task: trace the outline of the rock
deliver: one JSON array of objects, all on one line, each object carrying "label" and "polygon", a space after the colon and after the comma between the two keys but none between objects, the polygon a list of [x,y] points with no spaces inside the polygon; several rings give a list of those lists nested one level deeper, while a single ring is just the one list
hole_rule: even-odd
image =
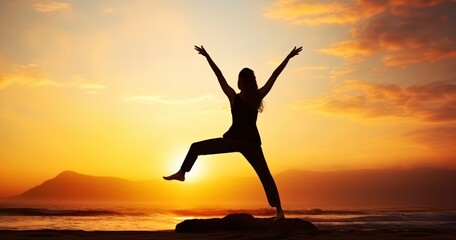
[{"label": "rock", "polygon": [[232,231],[264,230],[281,231],[302,231],[315,230],[318,228],[310,222],[301,219],[293,218],[291,219],[287,218],[274,223],[272,218],[256,218],[249,214],[240,213],[238,214],[230,214],[222,218],[204,219],[194,219],[186,220],[176,225],[175,232],[180,233],[204,233],[209,232]]}]

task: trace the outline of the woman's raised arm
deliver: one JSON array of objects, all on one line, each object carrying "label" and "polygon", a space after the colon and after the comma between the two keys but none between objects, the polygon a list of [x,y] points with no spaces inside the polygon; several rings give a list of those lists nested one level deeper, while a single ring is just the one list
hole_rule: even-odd
[{"label": "woman's raised arm", "polygon": [[283,61],[275,70],[264,86],[259,89],[259,91],[261,99],[265,97],[269,92],[280,74],[286,66],[289,60],[293,57],[299,54],[300,51],[302,51],[302,47],[296,48],[295,46],[294,48],[287,56]]},{"label": "woman's raised arm", "polygon": [[228,84],[221,71],[214,62],[206,51],[203,46],[199,47],[200,46],[195,46],[195,50],[200,54],[204,56],[207,60],[212,69],[215,74],[222,89],[226,96],[229,98],[230,102],[234,99],[234,97],[236,94],[233,88],[231,88]]}]

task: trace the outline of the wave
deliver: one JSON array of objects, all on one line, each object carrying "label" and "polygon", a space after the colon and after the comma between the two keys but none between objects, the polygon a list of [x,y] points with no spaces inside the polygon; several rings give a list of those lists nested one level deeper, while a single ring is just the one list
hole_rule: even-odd
[{"label": "wave", "polygon": [[440,214],[411,214],[403,215],[405,214],[384,215],[364,216],[356,217],[345,219],[340,219],[337,221],[346,222],[456,222],[456,214],[452,214],[450,213],[446,214],[442,213]]},{"label": "wave", "polygon": [[[292,218],[302,218],[314,222],[322,224],[334,224],[343,226],[348,224],[365,225],[373,226],[377,224],[383,225],[388,224],[411,224],[411,226],[424,225],[429,224],[435,227],[438,225],[450,225],[451,229],[456,228],[456,211],[453,209],[448,210],[432,208],[386,209],[364,209],[358,210],[320,209],[296,209],[284,210],[285,214]],[[266,216],[270,217],[275,215],[275,210],[270,208],[262,208],[260,209],[192,209],[169,210],[168,213],[174,214],[179,216],[218,217],[234,213],[247,213],[256,216]]]},{"label": "wave", "polygon": [[[275,210],[271,208],[250,209],[246,208],[220,209],[215,208],[195,209],[166,209],[138,206],[131,207],[122,205],[110,206],[74,206],[70,205],[62,206],[47,206],[7,206],[0,207],[0,229],[38,229],[52,227],[58,229],[113,230],[172,229],[181,219],[196,218],[207,218],[220,217],[233,213],[248,213],[258,217],[271,217],[275,215]],[[284,211],[288,218],[301,218],[312,222],[322,229],[385,229],[389,230],[426,229],[456,229],[456,209],[427,209],[423,208],[407,209],[328,209],[317,209],[289,209]]]},{"label": "wave", "polygon": [[59,210],[39,208],[0,208],[0,216],[58,216],[76,216],[80,217],[85,216],[120,216],[124,214],[115,211],[107,210]]},{"label": "wave", "polygon": [[[276,210],[271,208],[263,208],[259,209],[188,209],[170,210],[169,212],[173,214],[184,216],[219,216],[242,212],[250,214],[257,216],[273,216],[276,212]],[[301,210],[284,210],[286,215],[364,215],[369,213],[359,210],[333,210],[311,209],[303,209]]]}]

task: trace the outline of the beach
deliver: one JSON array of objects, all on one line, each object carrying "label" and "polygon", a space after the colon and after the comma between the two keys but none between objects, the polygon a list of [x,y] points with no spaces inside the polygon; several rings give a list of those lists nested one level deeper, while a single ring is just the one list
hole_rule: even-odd
[{"label": "beach", "polygon": [[174,231],[93,231],[71,230],[24,230],[20,231],[8,230],[0,231],[0,239],[16,240],[35,239],[51,239],[74,240],[84,239],[111,240],[123,239],[138,240],[144,240],[157,239],[157,240],[182,239],[188,240],[195,239],[314,239],[323,240],[336,239],[340,240],[359,239],[367,239],[374,240],[378,239],[399,240],[411,239],[434,240],[452,240],[456,238],[456,231],[432,230],[393,231],[383,230],[374,230],[370,231],[352,230],[345,231],[341,230],[326,230],[281,232],[271,231],[231,231],[207,233],[174,233]]}]

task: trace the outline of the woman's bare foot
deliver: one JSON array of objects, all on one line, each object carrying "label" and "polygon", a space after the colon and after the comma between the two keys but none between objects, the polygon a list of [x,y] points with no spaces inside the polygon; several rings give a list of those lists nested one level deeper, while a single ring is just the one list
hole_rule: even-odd
[{"label": "woman's bare foot", "polygon": [[279,221],[286,218],[285,217],[283,210],[282,211],[281,207],[277,207],[277,215],[273,220],[273,222],[275,222]]},{"label": "woman's bare foot", "polygon": [[162,177],[166,180],[172,180],[185,181],[185,172],[181,171],[178,171],[178,172],[172,175],[165,177],[166,176]]}]

